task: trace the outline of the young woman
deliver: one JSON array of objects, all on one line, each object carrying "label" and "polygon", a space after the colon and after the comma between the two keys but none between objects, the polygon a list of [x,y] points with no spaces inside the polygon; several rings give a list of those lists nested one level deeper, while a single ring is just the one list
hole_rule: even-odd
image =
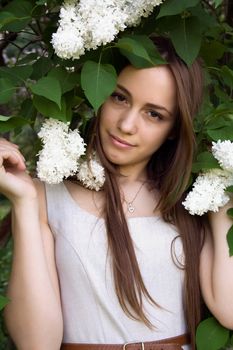
[{"label": "young woman", "polygon": [[195,329],[201,319],[202,297],[210,310],[221,323],[228,328],[233,328],[232,278],[233,260],[229,257],[226,234],[231,224],[225,213],[226,207],[204,219],[192,216],[183,208],[182,203],[190,174],[195,142],[191,120],[200,106],[202,93],[202,73],[198,61],[188,68],[176,54],[167,40],[155,40],[156,45],[169,64],[139,70],[128,64],[119,74],[116,89],[101,107],[92,129],[88,153],[96,152],[105,170],[106,179],[102,190],[98,192],[86,188],[80,183],[69,181],[56,185],[48,185],[32,180],[26,171],[24,159],[17,146],[4,140],[0,140],[0,191],[12,201],[12,230],[14,241],[14,253],[12,270],[8,291],[11,300],[5,311],[6,325],[19,350],[76,350],[103,350],[132,349],[158,350],[195,349]]}]

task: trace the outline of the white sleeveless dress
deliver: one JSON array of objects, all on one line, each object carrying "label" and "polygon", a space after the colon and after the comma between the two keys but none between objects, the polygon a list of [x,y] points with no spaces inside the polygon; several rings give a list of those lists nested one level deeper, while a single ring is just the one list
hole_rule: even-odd
[{"label": "white sleeveless dress", "polygon": [[[60,283],[64,323],[63,343],[118,343],[150,341],[180,335],[186,332],[186,325],[183,304],[183,290],[184,272],[174,261],[171,250],[173,240],[177,235],[176,229],[171,225],[166,223],[159,217],[137,217],[128,219],[128,223],[140,269],[145,284],[149,292],[160,307],[153,306],[145,300],[145,307],[148,315],[155,328],[151,330],[142,323],[129,318],[123,311],[115,294],[114,285],[109,256],[107,254],[107,240],[104,219],[96,217],[80,207],[71,196],[65,185],[62,183],[57,185],[46,185],[46,190],[48,221],[55,238],[55,254]],[[182,242],[178,237],[173,244],[176,258],[181,262],[183,258]],[[189,350],[189,346],[182,346],[185,350]]]}]

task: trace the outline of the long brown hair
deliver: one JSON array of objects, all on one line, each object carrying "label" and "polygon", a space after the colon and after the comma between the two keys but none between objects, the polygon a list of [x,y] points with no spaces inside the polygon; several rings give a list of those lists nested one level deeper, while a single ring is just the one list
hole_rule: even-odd
[{"label": "long brown hair", "polygon": [[[199,284],[199,258],[206,224],[202,220],[191,216],[184,209],[181,203],[190,177],[195,145],[195,138],[193,128],[193,117],[197,112],[202,100],[202,68],[197,60],[189,67],[178,57],[169,40],[161,37],[154,37],[152,39],[160,52],[165,58],[176,82],[177,104],[177,112],[174,138],[168,139],[152,157],[147,167],[148,177],[159,191],[160,196],[157,208],[165,221],[176,225],[183,242],[185,257],[185,305],[188,328],[191,334],[191,342],[194,350],[195,346],[195,329],[201,318],[201,298]],[[108,241],[112,264],[116,293],[122,308],[129,317],[144,322],[148,327],[153,327],[144,311],[143,304],[143,296],[147,298],[150,302],[158,306],[156,302],[150,295],[146,288],[141,275],[127,223],[123,210],[116,175],[116,168],[107,160],[103,151],[99,135],[99,116],[95,119],[89,150],[96,150],[105,169],[106,179],[104,186],[105,200],[105,206],[104,211]]]}]

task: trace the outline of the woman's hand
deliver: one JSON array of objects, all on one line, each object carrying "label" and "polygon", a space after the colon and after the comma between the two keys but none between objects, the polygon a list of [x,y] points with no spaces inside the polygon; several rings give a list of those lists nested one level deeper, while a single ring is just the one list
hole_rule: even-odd
[{"label": "woman's hand", "polygon": [[0,137],[0,192],[8,198],[12,203],[16,203],[20,202],[25,199],[30,200],[35,199],[37,195],[35,187],[31,178],[26,171],[25,160],[23,156],[20,152],[18,146]]},{"label": "woman's hand", "polygon": [[10,278],[7,292],[10,302],[5,309],[5,322],[10,335],[18,349],[60,349],[63,333],[63,325],[59,285],[56,269],[54,239],[47,220],[46,199],[43,183],[38,183],[34,186],[34,182],[28,174],[26,170],[25,161],[17,146],[5,140],[0,139],[0,192],[10,199],[12,203],[12,235],[14,243],[14,251]]}]

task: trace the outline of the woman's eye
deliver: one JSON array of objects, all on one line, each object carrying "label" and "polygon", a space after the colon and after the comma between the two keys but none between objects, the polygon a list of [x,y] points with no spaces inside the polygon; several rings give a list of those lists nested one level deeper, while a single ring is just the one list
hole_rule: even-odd
[{"label": "woman's eye", "polygon": [[122,94],[114,92],[115,93],[112,93],[111,97],[115,100],[113,101],[119,102],[121,103],[126,101],[126,97]]},{"label": "woman's eye", "polygon": [[153,110],[149,110],[148,113],[150,117],[154,118],[158,118],[158,119],[162,120],[163,118],[161,114]]}]

